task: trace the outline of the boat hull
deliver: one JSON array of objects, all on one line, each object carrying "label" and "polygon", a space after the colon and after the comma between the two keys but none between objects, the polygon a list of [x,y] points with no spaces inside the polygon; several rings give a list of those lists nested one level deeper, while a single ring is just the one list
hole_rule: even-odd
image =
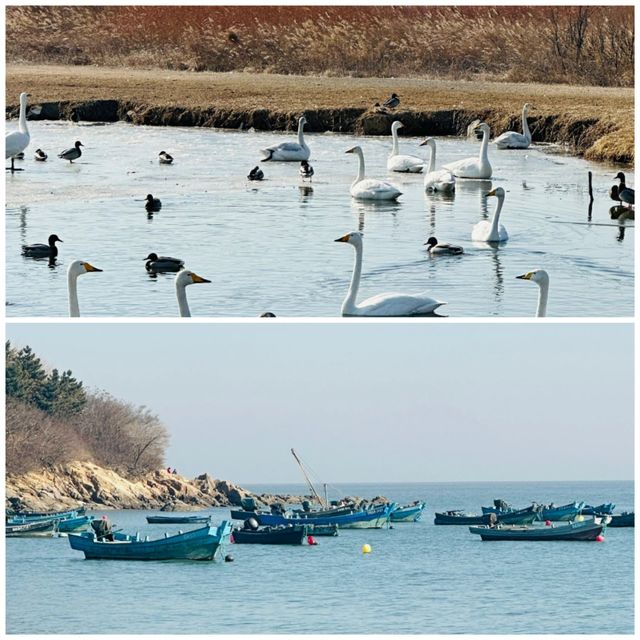
[{"label": "boat hull", "polygon": [[64,519],[57,522],[57,531],[60,533],[66,533],[86,530],[94,518],[91,516],[84,515],[79,517]]},{"label": "boat hull", "polygon": [[219,554],[222,547],[229,539],[232,524],[225,520],[219,527],[204,527],[186,532],[158,539],[141,541],[131,537],[119,535],[115,541],[97,541],[92,534],[79,535],[71,533],[68,538],[72,549],[84,552],[86,559],[153,561],[162,560],[212,560]]},{"label": "boat hull", "polygon": [[277,544],[286,545],[302,545],[305,537],[305,527],[301,525],[289,527],[279,528],[272,528],[268,527],[261,530],[249,530],[237,529],[233,531],[233,541],[237,544],[268,544],[273,545]]},{"label": "boat hull", "polygon": [[212,516],[147,516],[146,519],[148,524],[206,524],[210,522]]},{"label": "boat hull", "polygon": [[434,525],[472,525],[489,524],[491,521],[491,514],[476,515],[472,515],[449,513],[435,513]]},{"label": "boat hull", "polygon": [[421,503],[398,508],[390,514],[390,522],[416,522],[421,519],[424,510],[426,506],[426,502],[419,502]]},{"label": "boat hull", "polygon": [[617,515],[612,515],[608,526],[616,528],[617,527],[635,527],[634,519],[635,520],[634,512],[632,513],[624,513]]},{"label": "boat hull", "polygon": [[483,541],[515,541],[519,540],[526,541],[595,541],[602,533],[606,527],[605,523],[591,521],[574,522],[557,526],[519,526],[515,525],[494,527],[486,526],[469,527],[469,531],[480,536]]},{"label": "boat hull", "polygon": [[30,537],[51,536],[55,533],[56,529],[57,520],[40,521],[37,521],[11,525],[6,525],[6,537]]}]

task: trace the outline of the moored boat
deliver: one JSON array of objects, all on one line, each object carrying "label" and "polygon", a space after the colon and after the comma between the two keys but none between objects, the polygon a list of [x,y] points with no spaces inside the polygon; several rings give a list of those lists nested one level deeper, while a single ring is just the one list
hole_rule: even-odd
[{"label": "moored boat", "polygon": [[334,537],[339,535],[338,532],[339,529],[338,525],[332,524],[327,525],[307,525],[307,533],[315,537]]},{"label": "moored boat", "polygon": [[58,521],[57,526],[57,531],[60,533],[64,533],[75,532],[85,530],[89,527],[93,519],[93,516],[81,515],[74,518],[66,518]]},{"label": "moored boat", "polygon": [[585,505],[585,503],[576,501],[562,506],[556,506],[552,503],[548,505],[544,505],[539,516],[541,520],[558,521],[566,521],[573,520],[580,514],[582,509]]},{"label": "moored boat", "polygon": [[302,545],[306,535],[306,528],[303,524],[293,526],[266,527],[258,528],[247,527],[234,529],[232,534],[233,542],[237,544],[268,544],[272,545],[276,544],[287,545]]},{"label": "moored boat", "polygon": [[624,512],[620,514],[611,514],[611,520],[607,526],[614,527],[634,527],[634,512]]},{"label": "moored boat", "polygon": [[533,505],[522,509],[496,513],[497,522],[504,524],[530,524],[537,520],[539,515],[540,509],[538,505],[533,504]]},{"label": "moored boat", "polygon": [[31,521],[40,520],[71,518],[84,515],[86,510],[84,506],[81,506],[75,509],[47,512],[25,511],[9,514],[7,514],[6,519],[7,524],[17,524]]},{"label": "moored boat", "polygon": [[104,538],[98,539],[94,532],[79,534],[69,534],[68,538],[72,549],[84,552],[86,559],[131,560],[213,560],[221,551],[224,544],[228,542],[232,527],[231,522],[224,521],[217,527],[207,526],[170,535],[166,533],[164,537],[151,540],[147,537],[142,540],[139,535],[127,535],[120,533],[112,533],[113,541]]},{"label": "moored boat", "polygon": [[539,525],[490,525],[470,526],[469,531],[480,536],[483,541],[505,540],[544,541],[568,541],[575,540],[594,541],[600,537],[606,527],[605,518],[594,517],[589,519],[548,526]]},{"label": "moored boat", "polygon": [[604,503],[596,506],[586,505],[581,510],[582,515],[612,515],[615,508],[615,503]]},{"label": "moored boat", "polygon": [[426,502],[418,500],[407,505],[397,507],[390,515],[390,522],[417,522],[422,516],[422,514],[426,506]]},{"label": "moored boat", "polygon": [[490,524],[491,522],[497,520],[495,514],[484,514],[480,515],[467,513],[461,510],[450,510],[445,512],[436,512],[434,522],[435,525],[471,525]]},{"label": "moored boat", "polygon": [[45,536],[52,536],[56,531],[57,519],[52,519],[48,520],[39,520],[32,522],[28,522],[12,524],[7,524],[5,529],[6,533],[6,537],[22,537]]},{"label": "moored boat", "polygon": [[204,524],[209,523],[211,519],[210,515],[206,516],[190,515],[181,516],[175,515],[155,515],[155,516],[146,516],[147,523],[152,524]]}]

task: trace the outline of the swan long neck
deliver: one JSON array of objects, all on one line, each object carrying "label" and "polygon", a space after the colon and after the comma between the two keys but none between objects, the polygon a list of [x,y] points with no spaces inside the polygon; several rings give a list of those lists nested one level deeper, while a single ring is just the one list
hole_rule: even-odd
[{"label": "swan long neck", "polygon": [[361,149],[359,149],[356,151],[358,158],[358,173],[356,178],[353,184],[355,184],[363,180],[365,176],[365,166],[364,155]]},{"label": "swan long neck", "polygon": [[537,308],[536,317],[546,317],[549,286],[548,279],[539,284],[539,289],[538,304]]},{"label": "swan long neck", "polygon": [[27,121],[26,115],[27,103],[27,99],[26,97],[21,100],[19,116],[19,130],[23,133],[28,134]]},{"label": "swan long neck", "polygon": [[436,163],[436,146],[434,140],[430,140],[426,143],[430,149],[430,158],[429,162],[428,173],[435,171]]},{"label": "swan long neck", "polygon": [[493,238],[498,236],[499,221],[500,215],[504,200],[504,197],[498,197],[498,202],[491,221],[490,238]]},{"label": "swan long neck", "polygon": [[399,145],[398,138],[397,127],[393,126],[392,126],[392,155],[398,155],[399,153]]},{"label": "swan long neck", "polygon": [[77,291],[77,278],[78,276],[72,273],[68,273],[68,286],[69,308],[69,317],[80,317],[79,305]]},{"label": "swan long neck", "polygon": [[481,144],[479,157],[480,161],[488,161],[488,151],[489,135],[489,131],[487,127],[483,127],[483,135]]},{"label": "swan long neck", "polygon": [[304,146],[304,138],[303,134],[304,122],[300,119],[298,126],[298,142],[300,146]]},{"label": "swan long neck", "polygon": [[191,317],[191,315],[187,299],[186,292],[186,286],[176,285],[176,294],[178,302],[180,317]]},{"label": "swan long neck", "polygon": [[363,247],[362,242],[358,244],[354,245],[355,255],[352,277],[347,295],[342,306],[342,313],[355,309],[356,305],[355,303],[358,291],[361,276],[363,253]]},{"label": "swan long neck", "polygon": [[530,142],[531,138],[531,134],[528,126],[527,117],[527,106],[523,107],[522,116],[522,120],[523,134]]}]

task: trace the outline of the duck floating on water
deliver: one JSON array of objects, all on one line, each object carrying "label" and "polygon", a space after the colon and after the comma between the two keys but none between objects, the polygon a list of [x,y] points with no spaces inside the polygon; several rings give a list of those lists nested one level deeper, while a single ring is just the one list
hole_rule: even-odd
[{"label": "duck floating on water", "polygon": [[161,151],[158,158],[160,164],[171,164],[173,161],[173,157],[165,151]]},{"label": "duck floating on water", "polygon": [[81,157],[82,153],[80,147],[84,145],[80,141],[76,141],[74,146],[61,152],[58,157],[65,160],[69,160],[71,163]]},{"label": "duck floating on water", "polygon": [[460,255],[464,253],[463,247],[448,243],[438,243],[437,239],[432,236],[424,243],[430,255]]},{"label": "duck floating on water", "polygon": [[55,243],[58,242],[63,242],[55,233],[49,236],[47,244],[39,243],[28,245],[23,245],[22,250],[22,255],[26,257],[39,258],[55,258],[58,254],[58,250]]},{"label": "duck floating on water", "polygon": [[45,152],[38,148],[35,152],[34,157],[35,161],[45,161],[47,160],[48,156]]},{"label": "duck floating on water", "polygon": [[184,261],[176,258],[164,256],[158,256],[155,252],[151,252],[144,260],[146,261],[145,267],[147,271],[154,272],[177,272],[184,268]]},{"label": "duck floating on water", "polygon": [[146,199],[145,206],[146,210],[152,212],[156,212],[160,210],[162,206],[161,200],[159,198],[155,198],[152,194],[147,194]]},{"label": "duck floating on water", "polygon": [[300,164],[299,172],[302,179],[307,179],[311,180],[314,174],[314,170],[312,166],[306,160],[302,160]]},{"label": "duck floating on water", "polygon": [[20,106],[18,130],[6,134],[5,139],[5,158],[11,158],[11,167],[6,167],[12,172],[19,171],[23,169],[15,169],[14,162],[17,155],[24,152],[30,141],[30,136],[27,125],[26,112],[28,100],[31,94],[24,92],[20,94]]},{"label": "duck floating on water", "polygon": [[618,172],[615,178],[619,180],[621,184],[612,186],[609,193],[612,200],[623,203],[624,204],[633,207],[635,202],[635,189],[626,186],[625,180],[625,176],[623,172]]},{"label": "duck floating on water", "polygon": [[264,179],[264,173],[260,168],[259,166],[255,166],[249,173],[247,177],[249,181],[260,181]]}]

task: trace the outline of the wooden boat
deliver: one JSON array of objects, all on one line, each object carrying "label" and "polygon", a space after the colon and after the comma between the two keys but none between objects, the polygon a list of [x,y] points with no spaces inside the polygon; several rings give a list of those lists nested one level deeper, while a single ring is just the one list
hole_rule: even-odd
[{"label": "wooden boat", "polygon": [[75,532],[85,530],[89,527],[92,520],[93,520],[93,516],[82,515],[74,518],[66,518],[58,521],[57,526],[57,531],[60,533],[64,533]]},{"label": "wooden boat", "polygon": [[75,509],[50,512],[21,512],[9,515],[7,515],[6,524],[15,524],[38,520],[46,520],[56,518],[71,518],[86,514],[85,513],[86,509],[82,506]]},{"label": "wooden boat", "polygon": [[552,503],[543,507],[539,517],[543,521],[547,520],[552,521],[565,521],[574,520],[580,513],[585,504],[584,502],[573,502],[560,506],[556,506]]},{"label": "wooden boat", "polygon": [[327,525],[306,525],[307,533],[315,537],[333,537],[338,536],[338,525],[332,524]]},{"label": "wooden boat", "polygon": [[581,513],[583,515],[612,515],[615,508],[615,503],[605,503],[596,506],[586,505],[582,508]]},{"label": "wooden boat", "polygon": [[534,504],[522,509],[496,513],[497,522],[504,524],[531,524],[539,518],[540,507]]},{"label": "wooden boat", "polygon": [[634,512],[624,512],[620,514],[614,514],[610,516],[611,520],[607,526],[614,527],[634,527]]},{"label": "wooden boat", "polygon": [[505,501],[501,499],[493,499],[493,507],[481,507],[482,513],[484,514],[497,513],[495,514],[515,511],[517,510]]},{"label": "wooden boat", "polygon": [[275,527],[264,527],[255,529],[246,527],[234,529],[232,535],[234,544],[263,544],[302,545],[306,535],[306,527],[302,525],[295,526]]},{"label": "wooden boat", "polygon": [[484,514],[480,515],[467,513],[461,510],[450,510],[445,512],[436,512],[434,522],[435,525],[471,525],[490,524],[491,522],[497,520],[495,514]]},{"label": "wooden boat", "polygon": [[57,519],[51,519],[49,520],[39,520],[32,522],[28,522],[6,525],[6,537],[22,537],[45,536],[52,536],[56,531]]},{"label": "wooden boat", "polygon": [[399,507],[390,514],[390,522],[417,522],[422,516],[422,514],[426,506],[426,502],[417,500],[414,503]]},{"label": "wooden boat", "polygon": [[606,519],[596,517],[588,519],[549,526],[537,525],[491,525],[469,526],[469,532],[479,535],[483,541],[504,540],[544,541],[551,540],[596,540],[606,528]]},{"label": "wooden boat", "polygon": [[171,535],[166,534],[162,538],[151,540],[146,537],[143,541],[137,533],[135,536],[113,533],[114,541],[98,540],[93,532],[78,534],[69,534],[68,538],[72,549],[84,552],[86,559],[135,560],[212,560],[219,555],[224,544],[228,542],[232,527],[231,521],[224,521],[217,527],[207,526]]},{"label": "wooden boat", "polygon": [[155,515],[155,516],[146,516],[147,523],[152,524],[204,524],[209,523],[211,519],[211,515],[206,516],[190,515],[183,516],[175,515]]}]

